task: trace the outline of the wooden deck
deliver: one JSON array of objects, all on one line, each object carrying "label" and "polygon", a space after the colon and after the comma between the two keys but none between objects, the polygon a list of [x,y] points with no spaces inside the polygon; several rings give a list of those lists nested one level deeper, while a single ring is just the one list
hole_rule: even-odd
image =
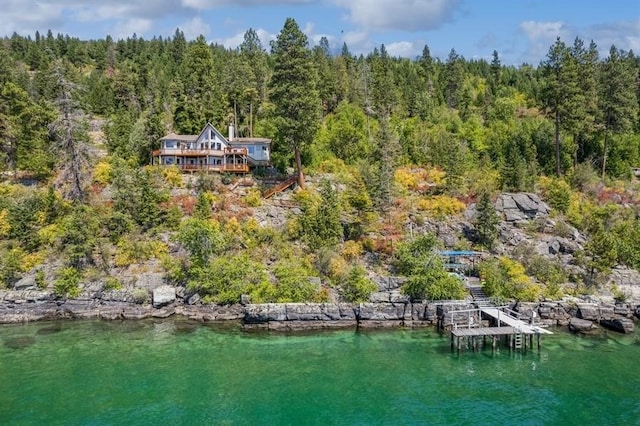
[{"label": "wooden deck", "polygon": [[[541,347],[540,337],[544,334],[553,334],[552,332],[534,324],[528,323],[519,319],[519,314],[505,307],[492,307],[480,306],[479,308],[454,311],[449,311],[450,320],[447,324],[451,327],[450,331],[451,351],[457,350],[458,354],[463,346],[474,351],[486,346],[487,338],[491,339],[492,350],[496,350],[498,342],[503,341],[508,345],[509,350],[522,350],[533,349],[535,335],[538,351]],[[488,320],[491,326],[483,326]]]}]

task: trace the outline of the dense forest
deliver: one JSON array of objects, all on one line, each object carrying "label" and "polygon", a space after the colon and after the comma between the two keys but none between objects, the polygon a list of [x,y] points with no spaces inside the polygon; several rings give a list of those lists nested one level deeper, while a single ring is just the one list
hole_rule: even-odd
[{"label": "dense forest", "polygon": [[[189,42],[178,28],[172,37],[83,40],[60,34],[4,37],[0,42],[0,284],[9,288],[24,276],[33,276],[39,288],[51,287],[59,297],[79,295],[84,282],[100,280],[106,290],[127,286],[117,271],[134,266],[162,271],[168,282],[199,291],[209,302],[234,303],[245,293],[255,301],[328,300],[335,291],[346,301],[364,300],[373,289],[368,273],[402,274],[410,278],[404,290],[413,297],[444,298],[461,296],[461,286],[431,258],[433,249],[443,244],[431,234],[409,235],[406,227],[456,217],[470,204],[476,203],[475,233],[455,248],[495,249],[498,221],[491,202],[498,192],[537,192],[554,208],[560,234],[573,227],[588,237],[588,243],[573,256],[585,274],[570,273],[550,260],[513,259],[501,256],[480,267],[491,294],[524,299],[561,296],[564,282],[578,283],[578,291],[593,291],[615,265],[640,268],[639,200],[633,169],[640,166],[640,57],[611,45],[605,58],[594,42],[556,40],[541,63],[504,66],[495,50],[491,61],[467,59],[453,48],[445,60],[432,57],[428,45],[416,59],[390,57],[383,44],[366,55],[353,55],[345,43],[339,53],[332,50],[326,37],[312,47],[294,20],[289,19],[268,49],[250,28],[235,50],[207,43],[203,35]],[[304,179],[294,197],[301,213],[289,216],[282,229],[259,223],[252,213],[264,204],[257,187],[238,197],[227,185],[239,177],[222,175],[181,176],[176,169],[147,166],[160,137],[171,131],[180,134],[197,134],[208,121],[221,130],[234,123],[239,135],[271,138],[273,166],[283,173],[292,168],[319,178],[317,186],[305,188]],[[308,277],[321,277],[323,284],[317,287]]]}]

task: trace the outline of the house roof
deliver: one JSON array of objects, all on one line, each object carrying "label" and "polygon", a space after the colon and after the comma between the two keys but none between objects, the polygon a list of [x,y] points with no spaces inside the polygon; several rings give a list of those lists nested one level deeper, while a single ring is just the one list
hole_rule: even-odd
[{"label": "house roof", "polygon": [[172,132],[160,138],[160,141],[173,140],[183,142],[195,142],[204,132],[209,126],[214,130],[219,137],[226,142],[231,145],[262,144],[271,144],[272,140],[267,138],[249,137],[236,137],[230,141],[219,132],[211,123],[207,123],[199,134],[195,135],[179,135]]},{"label": "house roof", "polygon": [[271,139],[266,138],[248,137],[238,137],[228,142],[231,144],[265,144],[269,144],[272,142]]},{"label": "house roof", "polygon": [[169,133],[169,134],[159,139],[162,141],[167,140],[174,140],[186,142],[193,142],[197,139],[198,135],[178,135],[174,133]]}]

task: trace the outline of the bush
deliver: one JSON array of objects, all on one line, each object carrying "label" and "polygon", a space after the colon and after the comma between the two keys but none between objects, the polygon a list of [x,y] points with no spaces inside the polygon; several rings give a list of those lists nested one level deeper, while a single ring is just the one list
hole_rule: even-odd
[{"label": "bush", "polygon": [[342,286],[342,296],[346,301],[354,303],[364,302],[367,301],[370,295],[377,290],[377,286],[372,281],[366,277],[366,271],[361,267],[355,266],[351,268],[348,276]]},{"label": "bush", "polygon": [[572,195],[572,190],[568,183],[561,178],[551,178],[542,176],[539,181],[539,185],[543,192],[545,198],[551,207],[562,213],[566,213],[569,208]]},{"label": "bush", "polygon": [[463,283],[461,280],[448,274],[443,268],[440,259],[436,259],[436,264],[422,270],[412,275],[402,287],[402,292],[411,297],[412,300],[422,300],[426,299],[433,300],[458,300],[464,298],[467,293]]},{"label": "bush", "polygon": [[293,260],[284,259],[277,262],[274,266],[273,272],[276,279],[277,294],[277,298],[274,302],[284,303],[307,302],[320,302],[325,301],[325,297],[320,288],[310,281],[310,277],[316,275],[310,265],[305,262],[301,262],[297,259]]},{"label": "bush", "polygon": [[44,271],[43,270],[39,270],[35,273],[35,277],[34,277],[36,284],[39,289],[44,289],[47,287],[46,276]]},{"label": "bush", "polygon": [[403,274],[408,276],[420,271],[438,257],[434,250],[436,250],[439,242],[437,238],[432,234],[425,234],[410,241],[404,241],[399,244],[394,254],[394,258],[393,262],[398,273]]},{"label": "bush", "polygon": [[81,292],[79,285],[81,278],[81,274],[75,267],[65,267],[59,272],[58,277],[54,282],[54,294],[58,297],[77,297]]},{"label": "bush", "polygon": [[206,267],[199,266],[191,269],[191,277],[188,283],[188,287],[197,291],[211,301],[222,304],[228,304],[239,303],[242,294],[251,294],[256,288],[269,282],[266,271],[262,265],[249,259],[248,255],[226,255],[215,259]]},{"label": "bush", "polygon": [[246,204],[250,207],[258,207],[261,205],[262,201],[262,195],[259,190],[255,189],[253,189],[249,191],[250,192],[246,195],[245,200]]},{"label": "bush", "polygon": [[111,183],[112,175],[112,168],[110,162],[106,160],[102,160],[97,163],[94,167],[93,172],[93,180],[100,185],[106,185]]},{"label": "bush", "polygon": [[342,249],[341,254],[345,259],[349,260],[353,260],[358,258],[362,255],[363,251],[363,247],[361,243],[356,241],[348,240],[350,241],[346,241]]},{"label": "bush", "polygon": [[104,282],[103,288],[105,291],[114,290],[120,290],[124,287],[123,286],[122,282],[118,279],[114,277],[107,277]]},{"label": "bush", "polygon": [[455,215],[465,210],[466,206],[464,203],[455,198],[444,195],[437,196],[418,199],[417,206],[418,210],[428,211],[430,215],[437,219],[443,219],[447,217]]},{"label": "bush", "polygon": [[143,288],[135,288],[132,293],[132,296],[134,303],[141,304],[149,303],[150,299],[149,291]]},{"label": "bush", "polygon": [[514,260],[504,257],[499,258],[486,261],[481,264],[480,269],[480,274],[483,281],[483,289],[488,296],[497,297],[503,299],[511,299],[521,301],[538,301],[543,293],[542,287],[538,284],[532,282],[530,278],[526,274],[525,267],[520,263]]}]

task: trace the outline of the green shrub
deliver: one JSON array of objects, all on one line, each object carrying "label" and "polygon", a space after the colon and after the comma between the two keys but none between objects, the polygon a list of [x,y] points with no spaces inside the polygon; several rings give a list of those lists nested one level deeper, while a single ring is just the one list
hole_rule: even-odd
[{"label": "green shrub", "polygon": [[144,304],[149,302],[150,298],[149,291],[143,288],[135,288],[132,293],[132,296],[134,303],[140,304]]},{"label": "green shrub", "polygon": [[539,183],[544,193],[545,198],[551,207],[562,213],[566,213],[569,208],[571,200],[572,192],[570,185],[561,178],[555,178],[541,177]]},{"label": "green shrub", "polygon": [[483,288],[486,294],[493,297],[523,301],[538,301],[543,293],[543,289],[539,284],[533,283],[526,273],[525,267],[517,261],[504,257],[500,257],[483,262],[480,267],[481,278],[483,279]]},{"label": "green shrub", "polygon": [[123,286],[122,282],[118,279],[114,277],[107,277],[104,282],[103,289],[107,291],[110,290],[120,290],[124,287]]},{"label": "green shrub", "polygon": [[211,301],[222,304],[228,304],[239,303],[242,294],[250,294],[256,288],[268,282],[268,276],[263,266],[249,259],[247,255],[230,255],[214,258],[209,265],[204,267],[196,267],[191,269],[188,287],[197,291]]},{"label": "green shrub", "polygon": [[253,189],[249,191],[249,192],[245,197],[245,201],[248,206],[251,207],[258,207],[261,205],[262,201],[262,196],[259,190],[255,189]]},{"label": "green shrub", "polygon": [[54,294],[58,297],[77,297],[81,292],[79,285],[81,278],[81,274],[75,267],[65,267],[59,272],[58,277],[54,282]]},{"label": "green shrub", "polygon": [[309,280],[317,274],[310,265],[297,259],[290,260],[285,259],[277,262],[274,266],[273,272],[276,279],[276,286],[277,290],[275,302],[284,303],[288,302],[292,303],[299,302],[319,302],[323,301],[324,296],[318,287]]},{"label": "green shrub", "polygon": [[39,270],[35,273],[35,277],[34,277],[36,284],[39,289],[45,289],[47,286],[46,278],[45,273],[43,270]]},{"label": "green shrub", "polygon": [[367,301],[370,295],[377,290],[377,286],[372,281],[366,277],[366,272],[362,267],[354,266],[351,269],[345,281],[342,285],[342,296],[346,301],[354,303],[363,302]]}]

